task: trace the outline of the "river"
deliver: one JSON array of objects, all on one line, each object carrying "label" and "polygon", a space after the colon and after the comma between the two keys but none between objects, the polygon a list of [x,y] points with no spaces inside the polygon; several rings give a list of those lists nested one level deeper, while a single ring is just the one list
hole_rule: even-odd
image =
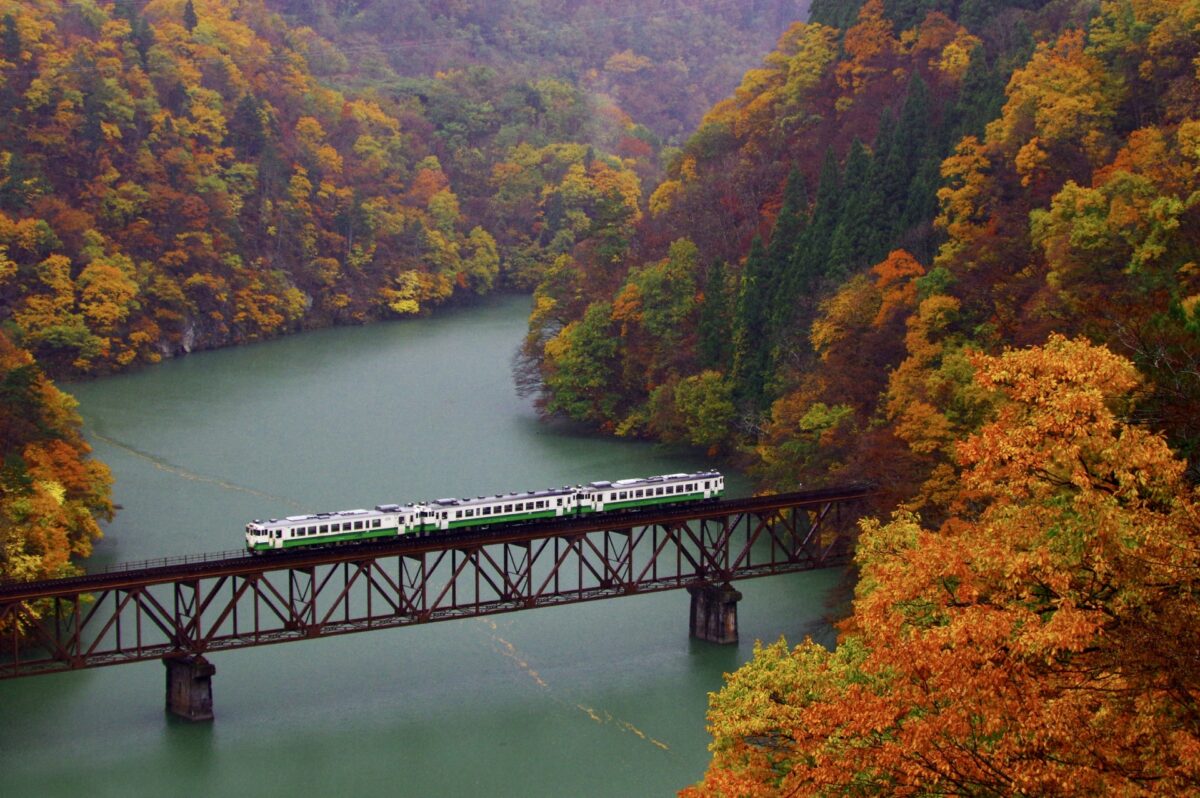
[{"label": "river", "polygon": [[[738,582],[741,645],[717,646],[688,639],[688,593],[675,591],[214,654],[214,723],[192,725],[164,714],[164,667],[156,662],[0,682],[0,796],[296,796],[327,795],[454,796],[667,796],[700,778],[707,763],[706,694],[720,688],[723,674],[750,658],[754,640],[829,638],[825,602],[840,574],[827,571]],[[586,435],[540,421],[513,389],[509,363],[523,333],[528,299],[503,296],[431,319],[320,331],[235,349],[197,354],[127,375],[71,386],[96,453],[115,473],[114,499],[124,507],[95,548],[99,564],[238,548],[247,519],[406,500],[486,493],[695,469],[714,465],[698,453]],[[748,481],[731,474],[729,496],[747,493]]]}]

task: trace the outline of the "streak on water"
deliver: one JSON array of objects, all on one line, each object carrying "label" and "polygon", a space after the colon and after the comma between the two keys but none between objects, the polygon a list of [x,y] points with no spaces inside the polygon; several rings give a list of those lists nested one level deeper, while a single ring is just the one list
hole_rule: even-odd
[{"label": "streak on water", "polygon": [[[611,724],[623,731],[630,732],[663,750],[669,750],[669,745],[651,737],[630,722],[615,717],[605,709],[602,716],[596,709],[577,703],[573,705],[592,720],[602,725]],[[503,656],[511,660],[540,687],[548,691],[553,692],[550,686],[517,650],[514,644],[493,633],[490,637],[495,644],[495,650]],[[498,628],[493,619],[479,619],[495,632]],[[561,699],[555,698],[555,700],[565,704]]]},{"label": "streak on water", "polygon": [[155,468],[186,480],[207,483],[229,491],[239,492],[260,498],[272,500],[296,509],[304,509],[304,504],[296,500],[261,491],[217,477],[203,475],[174,464],[158,456],[101,434],[91,431],[89,436],[92,440],[101,442],[108,446],[150,463]]}]

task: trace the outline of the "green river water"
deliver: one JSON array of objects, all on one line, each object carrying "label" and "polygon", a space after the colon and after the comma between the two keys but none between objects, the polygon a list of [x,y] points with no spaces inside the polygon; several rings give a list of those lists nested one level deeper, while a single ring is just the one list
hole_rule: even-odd
[{"label": "green river water", "polygon": [[[754,640],[829,638],[824,600],[840,578],[836,570],[739,582],[741,645],[722,647],[688,639],[688,593],[677,591],[221,653],[212,656],[215,723],[191,725],[164,713],[164,667],[156,662],[0,682],[0,796],[666,796],[701,777],[707,760],[706,694],[751,654]],[[456,495],[472,495],[714,466],[699,453],[589,436],[540,421],[513,389],[509,363],[523,332],[528,299],[508,296],[426,320],[318,332],[242,348],[195,355],[128,375],[72,386],[96,454],[114,470],[116,500],[124,507],[96,547],[96,564],[239,548],[247,519]],[[729,496],[747,493],[748,481],[731,474]]]}]

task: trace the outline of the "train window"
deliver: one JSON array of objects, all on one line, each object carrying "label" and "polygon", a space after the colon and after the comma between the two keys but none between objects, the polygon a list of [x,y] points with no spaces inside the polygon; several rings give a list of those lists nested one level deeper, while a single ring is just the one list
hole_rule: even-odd
[{"label": "train window", "polygon": [[466,510],[466,517],[474,517],[475,513],[474,509],[470,509]]},{"label": "train window", "polygon": [[354,522],[354,529],[357,530],[362,530],[363,528],[363,522],[361,521],[358,521]]},{"label": "train window", "polygon": [[372,527],[375,528],[380,528],[381,526],[381,519],[374,519],[372,522]]},{"label": "train window", "polygon": [[325,525],[321,525],[319,528],[320,533],[324,534],[328,532],[329,528],[327,524]]},{"label": "train window", "polygon": [[455,518],[457,519],[462,517],[462,511],[455,511]]},{"label": "train window", "polygon": [[519,512],[524,510],[524,503],[518,503],[516,504],[515,505],[515,510]]},{"label": "train window", "polygon": [[504,506],[504,512],[507,513],[511,513],[513,510],[513,505],[509,504]]},{"label": "train window", "polygon": [[481,509],[481,515],[490,515],[492,512],[492,508],[490,507],[485,507]]},{"label": "train window", "polygon": [[563,501],[562,498],[558,498],[556,507],[557,506],[561,507],[563,505]]},{"label": "train window", "polygon": [[664,495],[664,488],[659,486],[656,490],[656,495]]},{"label": "train window", "polygon": [[705,480],[704,487],[706,490],[710,488],[710,482]]}]

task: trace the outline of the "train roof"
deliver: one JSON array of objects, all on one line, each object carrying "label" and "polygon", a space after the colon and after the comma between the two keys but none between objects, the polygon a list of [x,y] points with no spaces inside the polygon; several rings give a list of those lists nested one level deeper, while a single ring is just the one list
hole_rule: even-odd
[{"label": "train roof", "polygon": [[564,487],[530,491],[505,493],[482,496],[461,498],[447,498],[439,499],[431,503],[442,507],[453,506],[470,506],[507,501],[521,501],[546,497],[562,496],[572,494],[577,490],[569,485]]},{"label": "train roof", "polygon": [[705,472],[683,473],[678,473],[645,477],[621,479],[614,481],[594,481],[588,483],[588,487],[599,489],[614,487],[625,488],[630,486],[671,482],[694,479],[710,479],[723,476],[719,471],[714,470]]},{"label": "train roof", "polygon": [[414,505],[410,503],[403,505],[395,504],[377,505],[373,510],[361,509],[355,509],[288,516],[283,518],[271,518],[265,521],[257,519],[252,523],[259,524],[276,525],[328,521],[336,521],[352,519],[373,517],[386,514],[413,509]]}]

